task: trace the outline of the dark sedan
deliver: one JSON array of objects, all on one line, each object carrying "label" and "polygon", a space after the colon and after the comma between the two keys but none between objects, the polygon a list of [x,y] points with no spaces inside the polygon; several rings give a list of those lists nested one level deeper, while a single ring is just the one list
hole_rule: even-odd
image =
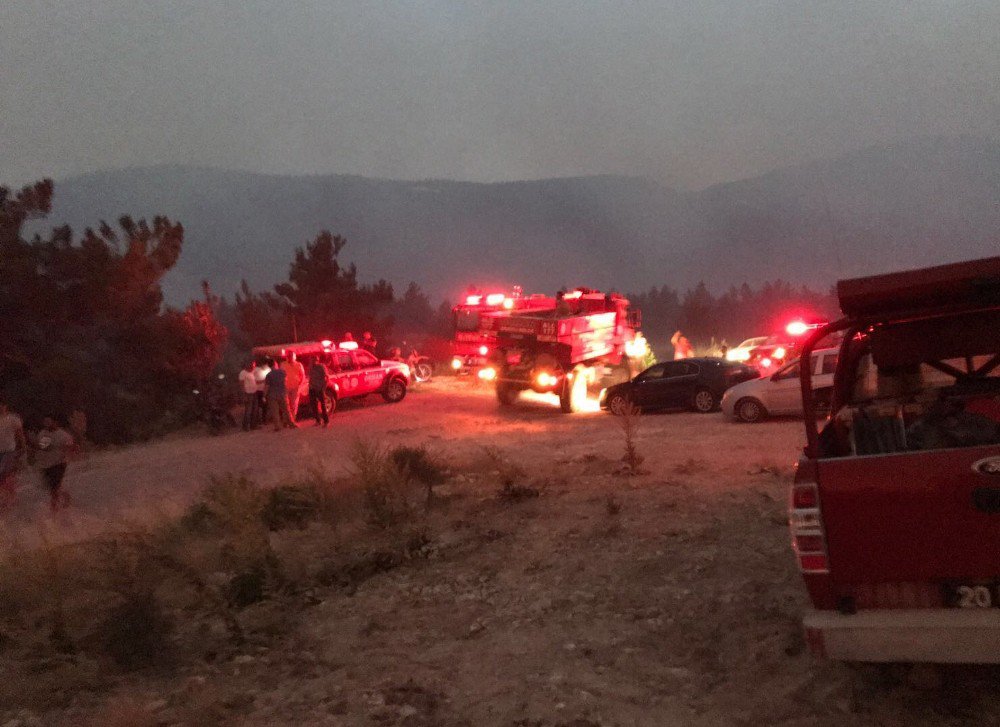
[{"label": "dark sedan", "polygon": [[688,408],[701,413],[708,413],[717,409],[725,390],[741,382],[757,378],[760,374],[752,367],[718,358],[689,358],[656,364],[642,372],[629,381],[609,387],[601,395],[601,407],[617,414],[623,413],[631,404],[643,410],[674,408]]}]

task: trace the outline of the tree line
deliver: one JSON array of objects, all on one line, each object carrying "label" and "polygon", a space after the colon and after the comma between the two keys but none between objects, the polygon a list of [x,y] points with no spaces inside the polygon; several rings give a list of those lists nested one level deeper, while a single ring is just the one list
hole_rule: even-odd
[{"label": "tree line", "polygon": [[[200,415],[193,391],[219,386],[219,373],[231,381],[256,344],[331,339],[369,331],[386,344],[416,343],[432,357],[446,360],[451,329],[451,303],[437,304],[414,282],[399,296],[387,280],[362,283],[355,265],[340,262],[347,240],[326,230],[294,251],[287,279],[268,290],[255,291],[244,281],[232,301],[216,296],[205,282],[202,297],[181,308],[165,305],[161,283],[182,254],[185,233],[181,223],[159,215],[148,221],[123,215],[113,225],[103,221],[77,235],[66,225],[26,239],[25,224],[49,215],[55,190],[50,179],[14,191],[0,186],[0,394],[31,421],[53,414],[65,420],[72,411],[88,423],[87,437],[98,443],[122,443],[146,438],[189,423]],[[834,309],[832,296],[777,281],[755,289],[745,285],[714,296],[703,283],[683,293],[665,285],[630,297],[643,312],[645,335],[659,347],[678,328],[694,342],[704,345],[712,339],[735,345],[741,337],[770,332],[792,315],[827,315]]]},{"label": "tree line", "polygon": [[680,330],[698,347],[703,349],[724,343],[731,347],[752,336],[768,335],[783,330],[786,324],[793,319],[829,319],[836,314],[837,304],[833,291],[820,292],[777,279],[755,288],[745,283],[739,287],[733,286],[721,294],[713,294],[704,282],[682,293],[666,285],[629,296],[632,304],[641,309],[644,335],[652,342],[661,356],[671,353],[664,348],[674,331]]}]

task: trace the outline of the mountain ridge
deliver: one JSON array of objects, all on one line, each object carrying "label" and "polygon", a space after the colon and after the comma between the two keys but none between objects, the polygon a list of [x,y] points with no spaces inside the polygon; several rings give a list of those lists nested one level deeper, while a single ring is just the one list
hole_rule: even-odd
[{"label": "mountain ridge", "polygon": [[53,212],[32,231],[68,222],[76,232],[126,213],[136,217],[164,214],[185,224],[185,249],[177,266],[163,282],[169,300],[175,304],[197,294],[203,277],[220,293],[230,297],[244,277],[257,290],[284,279],[294,250],[325,228],[346,237],[345,260],[357,262],[361,279],[386,278],[400,289],[413,279],[435,298],[454,298],[469,284],[520,284],[527,290],[549,291],[566,284],[639,291],[662,283],[685,289],[704,279],[712,289],[779,278],[824,287],[836,278],[981,256],[1000,248],[1000,143],[972,137],[926,137],[777,169],[760,176],[689,191],[676,190],[644,177],[612,174],[518,181],[396,180],[350,175],[286,175],[171,164],[92,172],[57,181]]}]

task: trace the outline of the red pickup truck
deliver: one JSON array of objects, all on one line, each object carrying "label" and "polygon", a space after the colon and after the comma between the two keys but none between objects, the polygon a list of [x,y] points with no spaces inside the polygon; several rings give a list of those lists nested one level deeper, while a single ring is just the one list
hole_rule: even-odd
[{"label": "red pickup truck", "polygon": [[816,332],[804,345],[804,359],[831,334],[843,333],[829,418],[820,427],[812,407],[811,368],[801,370],[808,444],[799,463],[790,496],[790,525],[793,548],[813,606],[804,617],[806,639],[814,655],[850,661],[1000,663],[1000,257],[981,260],[839,282],[838,294],[844,317]]}]

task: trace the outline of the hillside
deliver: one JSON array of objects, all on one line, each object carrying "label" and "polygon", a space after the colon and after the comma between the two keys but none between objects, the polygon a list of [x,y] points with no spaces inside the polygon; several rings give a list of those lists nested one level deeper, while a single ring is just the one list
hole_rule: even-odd
[{"label": "hillside", "polygon": [[197,292],[200,279],[208,278],[218,292],[230,294],[244,277],[259,288],[284,278],[293,249],[326,227],[347,237],[346,257],[358,263],[363,278],[384,277],[401,286],[414,279],[436,296],[453,297],[471,282],[516,282],[533,291],[577,283],[631,290],[667,283],[684,288],[704,278],[713,288],[780,277],[825,286],[838,277],[993,254],[1000,238],[1000,143],[967,138],[935,138],[867,149],[832,160],[816,162],[694,192],[678,192],[641,178],[605,176],[487,184],[446,181],[405,182],[348,176],[280,176],[192,167],[164,166],[99,172],[57,182],[55,209],[46,224],[70,223],[76,230],[126,212],[136,215],[166,214],[183,222],[188,235],[182,259],[167,281],[168,296],[177,303]]}]

